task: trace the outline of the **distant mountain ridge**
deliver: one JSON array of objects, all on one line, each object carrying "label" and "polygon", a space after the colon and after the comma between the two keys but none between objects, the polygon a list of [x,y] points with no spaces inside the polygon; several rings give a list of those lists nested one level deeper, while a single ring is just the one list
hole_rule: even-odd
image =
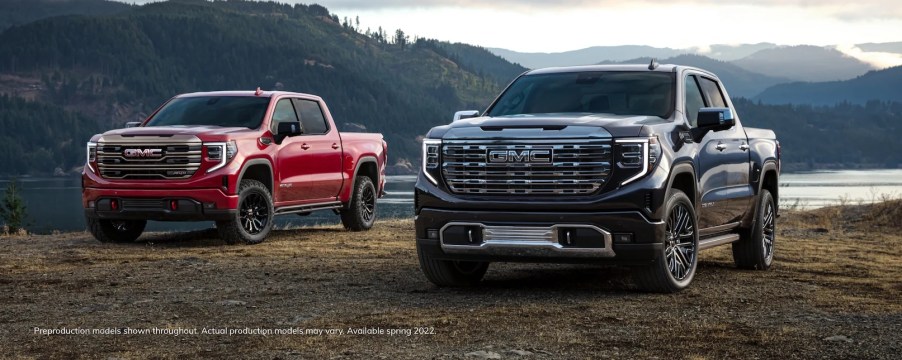
[{"label": "distant mountain ridge", "polygon": [[876,100],[881,101],[902,102],[902,65],[882,70],[872,71],[850,80],[829,82],[811,83],[800,82],[781,84],[769,88],[754,98],[764,103],[775,104],[796,104],[829,105],[845,102],[856,104],[865,104],[870,101]]},{"label": "distant mountain ridge", "polygon": [[[697,67],[715,73],[718,77],[725,85],[731,97],[743,97],[750,98],[757,95],[767,88],[777,84],[792,82],[788,79],[772,77],[751,72],[728,62],[712,59],[704,56],[686,54],[658,60],[660,64],[673,64]],[[644,64],[650,62],[651,58],[638,58],[617,63],[635,63]]]},{"label": "distant mountain ridge", "polygon": [[748,70],[775,77],[782,77],[800,81],[832,81],[849,79],[875,69],[874,67],[835,49],[815,46],[802,45],[798,46],[780,47],[762,50],[744,58],[733,61],[733,63]]},{"label": "distant mountain ridge", "polygon": [[[717,60],[729,62],[753,73],[757,73],[774,78],[782,78],[792,81],[829,81],[850,79],[875,68],[869,64],[849,56],[831,47],[804,46],[780,46],[770,43],[736,45],[713,45],[705,49],[693,48],[683,49],[661,48],[646,46],[601,46],[557,53],[524,53],[503,49],[489,48],[489,50],[509,61],[517,62],[529,68],[595,64],[602,62],[619,62],[639,58],[671,58],[681,55],[698,55]],[[894,49],[896,43],[871,44],[869,48]]]}]

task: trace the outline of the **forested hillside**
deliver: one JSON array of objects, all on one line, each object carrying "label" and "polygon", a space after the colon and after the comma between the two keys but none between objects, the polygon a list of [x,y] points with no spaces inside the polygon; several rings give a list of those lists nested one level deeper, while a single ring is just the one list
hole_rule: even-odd
[{"label": "forested hillside", "polygon": [[747,126],[773,129],[782,145],[784,166],[789,170],[803,170],[821,168],[895,168],[902,166],[902,144],[899,140],[902,136],[902,103],[894,102],[869,101],[865,104],[842,103],[829,106],[791,105],[768,105],[744,99],[732,99],[743,124]]},{"label": "forested hillside", "polygon": [[26,24],[36,20],[55,16],[68,15],[107,15],[122,12],[132,7],[126,3],[106,0],[1,0],[0,5],[0,31],[11,26]]},{"label": "forested hillside", "polygon": [[[0,35],[0,74],[12,75],[21,82],[33,81],[28,90],[0,79],[0,92],[13,94],[31,91],[32,98],[86,114],[106,128],[141,119],[165,99],[178,93],[211,90],[261,88],[314,93],[325,97],[340,127],[384,133],[392,148],[393,159],[417,159],[420,153],[416,138],[434,125],[446,123],[457,109],[484,108],[504,85],[525,69],[509,63],[481,48],[409,37],[401,31],[390,34],[381,29],[359,29],[352,19],[339,19],[322,6],[232,1],[211,2],[182,0],[176,2],[152,3],[115,16],[75,16],[51,18],[8,29]],[[4,124],[3,134],[14,134],[17,128]],[[68,151],[79,151],[86,137]],[[33,171],[44,170],[48,165],[38,164]],[[73,163],[56,164],[64,169]]]},{"label": "forested hillside", "polygon": [[877,71],[872,71],[851,80],[815,83],[800,82],[776,85],[759,94],[756,98],[766,103],[779,104],[802,104],[827,105],[845,102],[864,104],[872,100],[893,101],[902,102],[902,65]]}]

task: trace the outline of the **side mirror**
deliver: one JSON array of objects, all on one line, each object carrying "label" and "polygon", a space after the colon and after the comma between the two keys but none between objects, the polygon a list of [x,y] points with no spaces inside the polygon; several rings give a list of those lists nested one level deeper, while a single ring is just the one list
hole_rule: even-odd
[{"label": "side mirror", "polygon": [[715,108],[701,108],[698,113],[697,122],[697,127],[703,129],[716,131],[729,129],[735,125],[735,119],[732,110],[728,108]]},{"label": "side mirror", "polygon": [[299,122],[279,122],[277,129],[277,135],[280,135],[288,137],[292,136],[301,135],[302,131]]},{"label": "side mirror", "polygon": [[142,123],[143,122],[129,122],[125,123],[125,128],[139,127]]},{"label": "side mirror", "polygon": [[277,144],[279,144],[287,137],[296,136],[302,134],[302,130],[299,122],[279,122],[277,126],[277,132],[274,136],[274,139]]},{"label": "side mirror", "polygon": [[453,121],[456,121],[464,119],[478,117],[480,116],[480,112],[476,110],[468,110],[464,111],[458,111],[454,114]]}]

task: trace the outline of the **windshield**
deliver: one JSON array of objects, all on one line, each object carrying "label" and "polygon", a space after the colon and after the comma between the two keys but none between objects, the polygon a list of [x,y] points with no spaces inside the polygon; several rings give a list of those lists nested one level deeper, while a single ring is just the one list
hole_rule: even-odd
[{"label": "windshield", "polygon": [[146,126],[202,125],[207,125],[227,127],[245,127],[254,129],[260,126],[270,101],[270,97],[226,96],[208,96],[206,97],[194,97],[176,98],[169,102],[147,122]]},{"label": "windshield", "polygon": [[653,72],[599,72],[578,72],[558,73],[522,76],[515,81],[490,108],[487,114],[492,117],[525,114],[552,113],[599,113],[619,115],[644,115],[668,118],[672,112],[674,101],[674,77],[673,73]]}]

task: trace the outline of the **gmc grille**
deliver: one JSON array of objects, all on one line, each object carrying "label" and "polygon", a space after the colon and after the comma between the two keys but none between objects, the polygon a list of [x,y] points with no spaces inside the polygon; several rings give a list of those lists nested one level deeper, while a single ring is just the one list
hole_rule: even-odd
[{"label": "gmc grille", "polygon": [[164,137],[133,137],[117,137],[121,141],[99,141],[97,147],[97,159],[98,171],[102,177],[110,179],[186,179],[191,177],[200,167],[202,160],[202,142],[192,135],[189,139],[181,140],[175,137],[168,138]]},{"label": "gmc grille", "polygon": [[446,142],[442,150],[442,175],[447,186],[454,194],[467,194],[500,195],[513,194],[536,195],[581,195],[595,193],[606,182],[611,173],[612,155],[611,144],[607,142],[554,142],[520,142],[509,144],[482,144],[471,142],[460,143]]}]

